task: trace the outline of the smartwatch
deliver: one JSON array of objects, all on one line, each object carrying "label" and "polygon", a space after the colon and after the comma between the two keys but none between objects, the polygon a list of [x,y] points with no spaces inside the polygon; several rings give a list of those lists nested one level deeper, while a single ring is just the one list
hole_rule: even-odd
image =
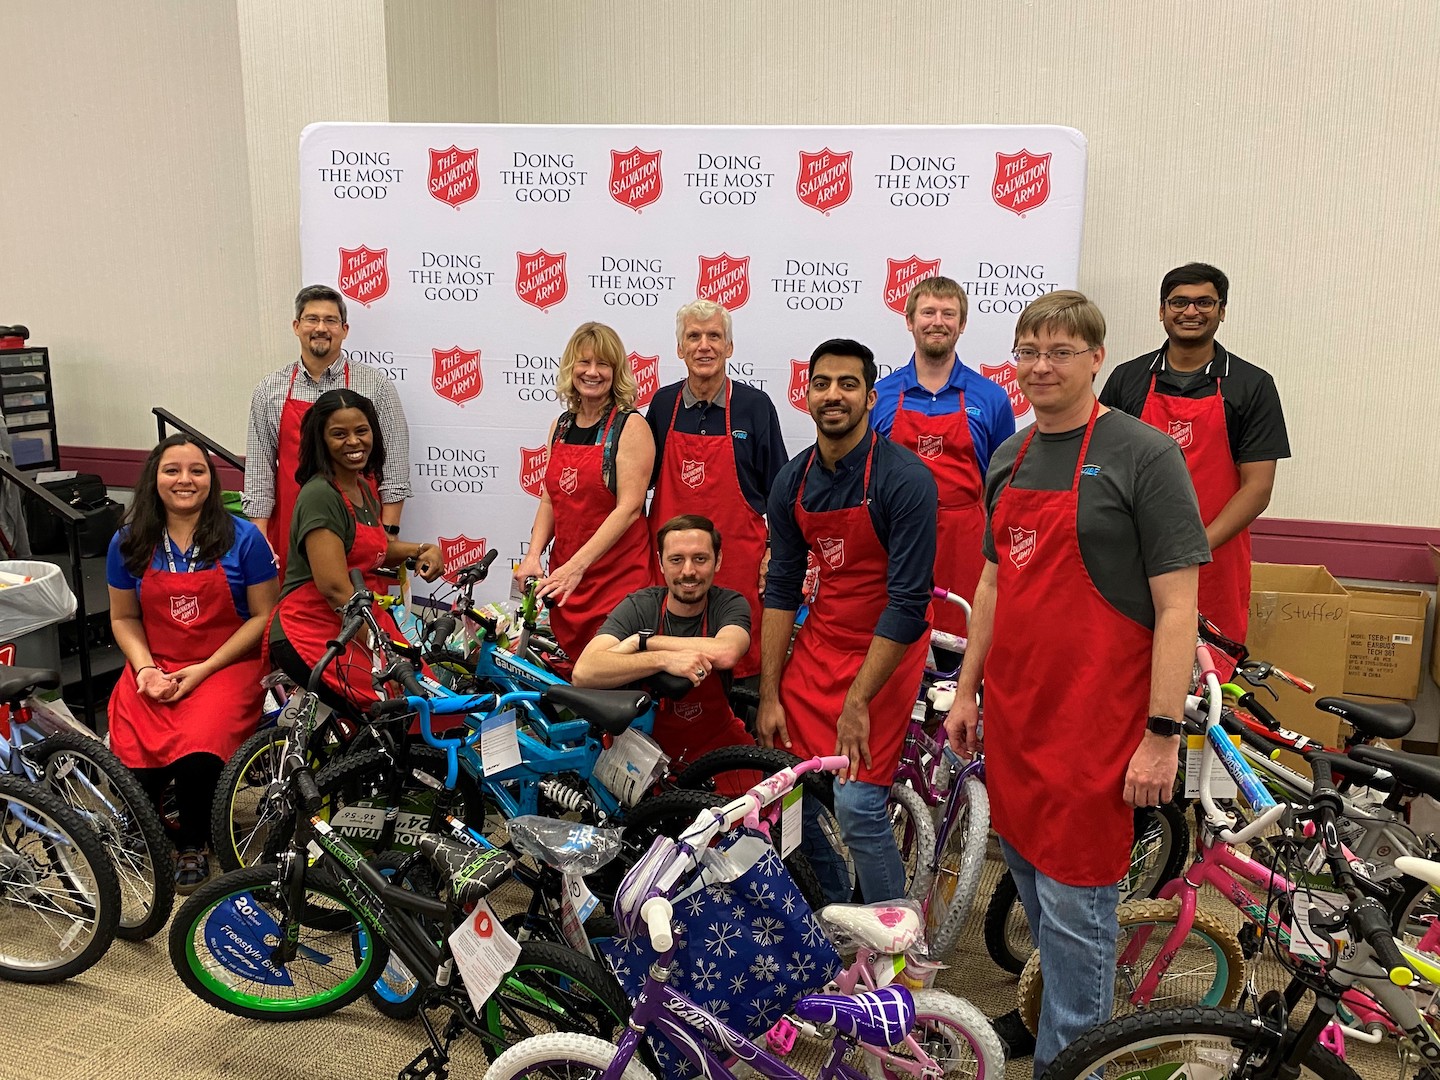
[{"label": "smartwatch", "polygon": [[647,652],[649,639],[654,636],[655,631],[652,629],[642,629],[637,631],[638,647],[638,652]]},{"label": "smartwatch", "polygon": [[1170,717],[1161,715],[1154,715],[1147,718],[1146,725],[1147,731],[1165,737],[1179,736],[1183,730],[1183,726],[1181,722]]},{"label": "smartwatch", "polygon": [[383,529],[386,534],[392,537],[398,537],[401,531],[399,525],[383,524]]}]

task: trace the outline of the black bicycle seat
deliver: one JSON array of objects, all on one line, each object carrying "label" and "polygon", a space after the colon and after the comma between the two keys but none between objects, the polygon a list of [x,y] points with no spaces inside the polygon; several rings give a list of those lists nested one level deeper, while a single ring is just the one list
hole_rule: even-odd
[{"label": "black bicycle seat", "polygon": [[54,670],[46,669],[0,666],[0,700],[11,702],[22,700],[30,695],[35,689],[52,689],[60,686],[60,674]]},{"label": "black bicycle seat", "polygon": [[1347,721],[1358,731],[1372,738],[1391,739],[1404,737],[1413,729],[1416,719],[1412,706],[1401,702],[1379,704],[1361,703],[1340,697],[1326,696],[1315,701],[1315,708],[1336,715]]},{"label": "black bicycle seat", "polygon": [[1440,763],[1433,759],[1373,746],[1357,746],[1350,749],[1349,755],[1356,760],[1381,767],[1392,773],[1399,783],[1412,790],[1427,794],[1434,798],[1440,798]]},{"label": "black bicycle seat", "polygon": [[426,833],[420,839],[420,849],[452,888],[452,898],[455,904],[462,906],[478,901],[509,878],[515,860],[511,854],[501,849],[478,850],[473,846],[450,837]]},{"label": "black bicycle seat", "polygon": [[565,684],[546,687],[540,696],[543,703],[568,708],[606,734],[617,735],[626,730],[634,720],[651,707],[651,698],[647,693],[631,690],[603,690],[580,688]]}]

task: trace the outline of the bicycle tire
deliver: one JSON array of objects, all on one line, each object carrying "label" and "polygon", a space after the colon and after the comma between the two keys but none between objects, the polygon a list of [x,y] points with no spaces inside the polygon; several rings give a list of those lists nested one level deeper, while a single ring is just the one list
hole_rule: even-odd
[{"label": "bicycle tire", "polygon": [[[616,1046],[599,1038],[567,1032],[557,1032],[528,1039],[511,1047],[494,1059],[484,1076],[484,1080],[516,1080],[533,1077],[537,1080],[596,1080],[615,1058]],[[638,1052],[625,1067],[621,1080],[655,1080],[655,1076],[640,1062]]]},{"label": "bicycle tire", "polygon": [[[910,1031],[926,1053],[942,1067],[944,1080],[1003,1080],[1005,1073],[1005,1048],[990,1023],[979,1009],[964,998],[936,989],[914,990],[915,1019]],[[866,1053],[865,1058],[866,1072],[875,1080],[911,1080],[913,1074],[901,1068],[890,1068],[877,1056]],[[903,1043],[889,1048],[890,1053],[906,1058]]]},{"label": "bicycle tire", "polygon": [[[393,950],[380,974],[366,991],[366,997],[374,1008],[388,1018],[403,1020],[411,1019],[419,1014],[423,1001],[419,980]],[[428,860],[416,860],[403,877],[397,881],[395,876],[406,857],[396,852],[385,852],[372,860],[372,864],[393,884],[434,898],[439,892],[439,879]],[[444,937],[444,929],[436,923],[432,928],[437,943]]]},{"label": "bicycle tire", "polygon": [[1007,868],[998,880],[987,904],[983,920],[983,934],[986,952],[995,964],[1010,974],[1019,975],[1034,952],[1034,943],[1013,876]]},{"label": "bicycle tire", "polygon": [[[47,783],[97,831],[115,870],[121,893],[121,912],[115,936],[127,940],[145,940],[159,932],[170,917],[175,895],[174,865],[175,851],[159,813],[131,771],[101,741],[75,732],[58,732],[25,749]],[[77,782],[76,770],[84,769],[85,782]]]},{"label": "bicycle tire", "polygon": [[[53,983],[84,972],[102,957],[115,937],[121,910],[121,896],[117,876],[98,834],[51,788],[9,775],[0,775],[0,914],[0,978],[20,983]],[[22,809],[31,822],[23,821],[16,808]],[[27,920],[26,910],[38,916]]]},{"label": "bicycle tire", "polygon": [[[1245,962],[1237,936],[1215,916],[1197,908],[1192,927],[1181,943],[1151,999],[1160,1009],[1187,1007],[1230,1009],[1238,1002],[1245,974]],[[1150,969],[1180,914],[1180,901],[1144,899],[1120,904],[1117,914],[1120,935],[1116,955],[1121,955],[1137,930],[1149,933],[1137,963],[1117,971],[1113,1016],[1136,1011],[1128,996]],[[1029,959],[1019,981],[1018,1005],[1022,1020],[1033,1035],[1038,1029],[1044,983],[1038,951]]]},{"label": "bicycle tire", "polygon": [[286,742],[286,729],[271,727],[257,732],[245,740],[222,769],[212,809],[211,824],[212,849],[223,871],[230,872],[265,861],[262,854],[274,828],[278,804],[269,801],[270,787],[278,773]]},{"label": "bicycle tire", "polygon": [[887,811],[908,883],[905,894],[909,898],[922,902],[928,893],[932,878],[931,861],[936,843],[934,822],[930,808],[919,793],[907,784],[897,783],[891,786]]},{"label": "bicycle tire", "polygon": [[[363,994],[384,969],[390,948],[369,918],[348,899],[329,873],[312,867],[305,872],[305,913],[300,924],[300,954],[282,969],[267,958],[247,964],[249,969],[259,968],[268,978],[248,977],[238,956],[228,961],[211,947],[206,932],[212,916],[222,921],[213,928],[216,940],[235,943],[240,951],[253,956],[261,950],[240,931],[271,938],[285,916],[285,901],[275,865],[261,865],[230,872],[198,889],[177,912],[169,933],[168,950],[172,966],[190,991],[211,1006],[234,1015],[269,1021],[301,1020],[329,1014]],[[237,931],[233,924],[248,916],[250,922]],[[302,981],[310,992],[284,993],[299,989]]]},{"label": "bicycle tire", "polygon": [[[522,943],[518,961],[486,1001],[479,1023],[489,1034],[492,1049],[510,1046],[548,1031],[565,1031],[605,1039],[613,1049],[631,1014],[631,1004],[612,973],[600,963],[561,944],[533,940]],[[538,1023],[546,1030],[534,1030]]]},{"label": "bicycle tire", "polygon": [[963,800],[940,856],[926,902],[927,938],[933,959],[940,960],[951,951],[960,937],[979,889],[987,854],[990,812],[987,788],[979,777],[970,775],[952,797]]},{"label": "bicycle tire", "polygon": [[[1087,1032],[1058,1055],[1045,1074],[1046,1080],[1081,1080],[1092,1075],[1104,1077],[1190,1075],[1189,1070],[1181,1071],[1186,1064],[1204,1064],[1203,1076],[1235,1076],[1234,1066],[1247,1047],[1272,1039],[1247,1014],[1191,1007],[1139,1013],[1112,1020]],[[1316,1043],[1308,1049],[1299,1076],[1313,1080],[1359,1080],[1359,1076],[1349,1065]]]}]

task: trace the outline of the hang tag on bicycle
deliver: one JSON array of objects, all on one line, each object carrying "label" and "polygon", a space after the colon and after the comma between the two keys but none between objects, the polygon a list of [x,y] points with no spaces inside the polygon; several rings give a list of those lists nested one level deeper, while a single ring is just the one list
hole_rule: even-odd
[{"label": "hang tag on bicycle", "polygon": [[652,738],[633,728],[627,728],[597,758],[593,774],[626,807],[633,807],[667,771],[671,760]]},{"label": "hang tag on bicycle", "polygon": [[486,1002],[515,965],[520,955],[520,945],[501,925],[486,901],[480,901],[474,910],[449,937],[449,943],[468,996],[477,1013],[482,1013]]},{"label": "hang tag on bicycle", "polygon": [[[1185,782],[1185,797],[1198,798],[1201,793],[1201,771],[1205,735],[1186,734]],[[1210,763],[1210,780],[1209,789],[1212,797],[1219,799],[1232,799],[1237,796],[1238,790],[1235,782],[1226,770],[1223,763],[1218,756],[1212,756]],[[1240,741],[1239,736],[1231,735],[1231,741],[1238,749]]]},{"label": "hang tag on bicycle", "polygon": [[1293,898],[1293,917],[1291,921],[1289,951],[1298,958],[1314,961],[1329,961],[1332,955],[1331,944],[1332,940],[1337,954],[1342,954],[1351,943],[1346,924],[1332,930],[1322,930],[1311,924],[1314,917],[1329,917],[1349,903],[1344,895],[1310,890],[1307,894],[1295,894]]},{"label": "hang tag on bicycle", "polygon": [[491,715],[482,721],[479,745],[484,775],[488,777],[521,765],[521,756],[518,741],[516,712],[512,709],[505,712]]},{"label": "hang tag on bicycle", "polygon": [[788,857],[799,845],[803,828],[803,788],[796,787],[782,797],[782,809],[780,821],[780,839],[779,850],[782,858]]},{"label": "hang tag on bicycle", "polygon": [[574,950],[593,959],[594,953],[583,925],[599,903],[590,891],[581,875],[563,874],[564,886],[562,908],[562,930],[567,941]]}]

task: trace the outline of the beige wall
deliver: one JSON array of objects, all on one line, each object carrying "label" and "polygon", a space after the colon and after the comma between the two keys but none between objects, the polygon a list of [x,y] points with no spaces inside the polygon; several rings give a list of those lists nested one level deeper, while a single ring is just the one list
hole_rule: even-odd
[{"label": "beige wall", "polygon": [[1164,268],[1195,257],[1219,263],[1234,280],[1224,343],[1277,375],[1290,420],[1296,460],[1282,465],[1272,515],[1433,526],[1440,366],[1424,322],[1408,310],[1440,272],[1439,82],[1430,76],[1429,44],[1440,39],[1440,5],[1424,0],[1372,4],[1226,1],[1172,12],[1141,0],[997,2],[572,0],[444,0],[238,0],[65,4],[11,0],[3,14],[12,48],[0,124],[5,146],[23,145],[30,168],[0,170],[0,321],[24,320],[55,353],[64,443],[146,446],[151,404],[164,404],[239,447],[249,386],[292,352],[287,310],[298,264],[295,146],[303,124],[324,119],[534,123],[1067,123],[1086,133],[1091,151],[1082,284],[1109,314],[1114,362],[1159,344],[1156,286]]}]

